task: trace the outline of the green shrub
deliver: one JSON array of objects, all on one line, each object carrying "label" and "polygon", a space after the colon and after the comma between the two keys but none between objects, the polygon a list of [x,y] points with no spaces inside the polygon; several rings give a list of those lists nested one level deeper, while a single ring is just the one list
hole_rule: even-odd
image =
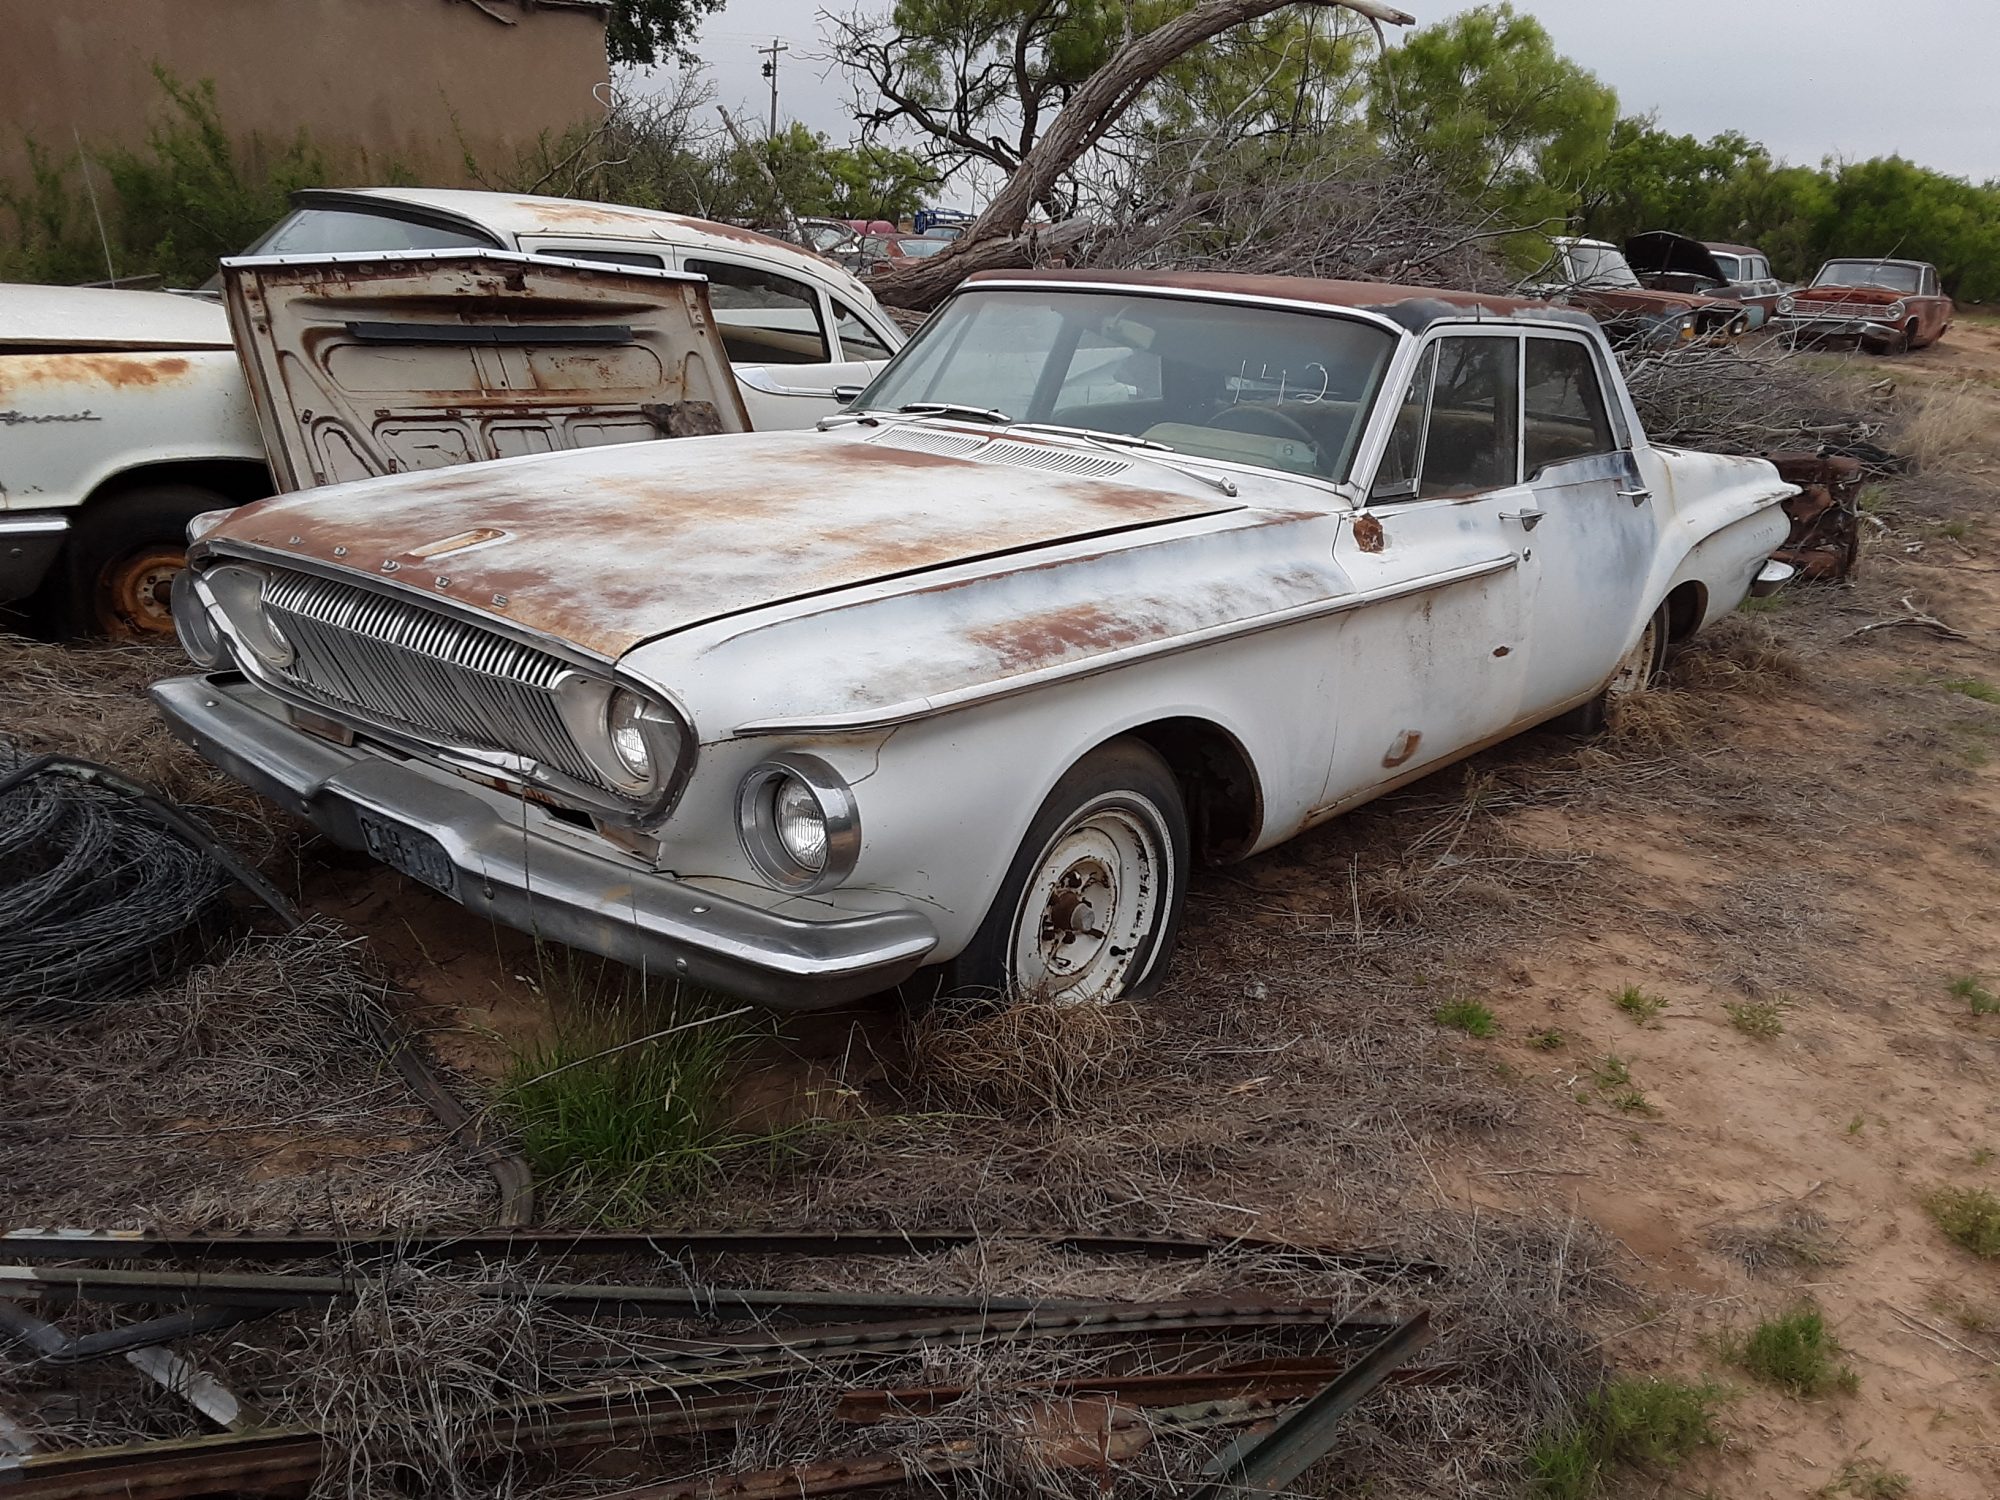
[{"label": "green shrub", "polygon": [[1530,1450],[1527,1466],[1532,1493],[1547,1500],[1585,1500],[1597,1492],[1609,1467],[1622,1464],[1664,1469],[1679,1465],[1701,1448],[1720,1445],[1723,1436],[1715,1424],[1715,1412],[1727,1393],[1710,1382],[1693,1383],[1667,1378],[1620,1378],[1612,1381],[1585,1403],[1573,1425],[1541,1435]]},{"label": "green shrub", "polygon": [[1825,1324],[1821,1311],[1809,1302],[1781,1316],[1760,1322],[1747,1336],[1724,1339],[1724,1355],[1759,1380],[1801,1397],[1821,1396],[1835,1392],[1851,1393],[1858,1388],[1858,1378],[1852,1369],[1838,1362],[1843,1349]]},{"label": "green shrub", "polygon": [[1985,1188],[1941,1187],[1926,1196],[1924,1206],[1932,1219],[1947,1236],[1963,1247],[1984,1258],[2000,1257],[2000,1198]]},{"label": "green shrub", "polygon": [[1434,1017],[1439,1025],[1460,1031],[1477,1038],[1489,1038],[1497,1033],[1497,1022],[1493,1012],[1479,1002],[1461,999],[1448,1002],[1438,1007]]}]

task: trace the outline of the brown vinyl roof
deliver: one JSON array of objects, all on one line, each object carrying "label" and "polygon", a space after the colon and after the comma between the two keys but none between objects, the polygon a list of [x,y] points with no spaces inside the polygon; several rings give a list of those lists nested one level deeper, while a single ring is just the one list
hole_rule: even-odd
[{"label": "brown vinyl roof", "polygon": [[1049,270],[994,270],[975,273],[966,284],[1025,281],[1076,287],[1118,286],[1219,295],[1276,299],[1372,312],[1386,317],[1415,333],[1436,323],[1485,317],[1555,322],[1590,328],[1598,326],[1588,315],[1542,301],[1452,289],[1330,279],[1201,271]]}]

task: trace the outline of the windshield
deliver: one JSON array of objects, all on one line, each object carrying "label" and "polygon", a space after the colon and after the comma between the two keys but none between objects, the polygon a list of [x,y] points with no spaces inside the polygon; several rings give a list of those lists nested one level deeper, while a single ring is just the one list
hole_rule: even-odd
[{"label": "windshield", "polygon": [[1149,441],[1188,454],[1336,479],[1344,478],[1396,338],[1388,330],[1348,317],[1173,297],[1050,288],[1033,290],[972,290],[959,294],[885,369],[853,406],[886,412],[932,402],[1002,414],[1004,420],[1068,427]]},{"label": "windshield", "polygon": [[1639,287],[1640,283],[1621,252],[1611,247],[1575,243],[1567,248],[1572,281],[1581,286]]},{"label": "windshield", "polygon": [[448,228],[383,212],[347,209],[301,208],[287,215],[242,253],[246,255],[311,255],[346,252],[381,252],[463,248],[486,249],[503,248],[495,238],[463,229]]},{"label": "windshield", "polygon": [[1814,286],[1873,287],[1898,292],[1913,293],[1919,290],[1920,269],[1914,265],[1875,261],[1833,261],[1825,265],[1814,282]]},{"label": "windshield", "polygon": [[918,237],[902,237],[898,242],[904,255],[910,257],[922,258],[939,253],[950,245],[951,240],[947,238],[926,236]]}]

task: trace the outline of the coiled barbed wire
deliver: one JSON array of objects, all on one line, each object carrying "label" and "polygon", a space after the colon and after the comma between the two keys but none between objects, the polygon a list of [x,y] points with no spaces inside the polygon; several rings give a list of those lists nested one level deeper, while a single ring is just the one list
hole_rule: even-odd
[{"label": "coiled barbed wire", "polygon": [[[147,809],[114,791],[64,775],[31,775],[0,797],[0,1015],[52,1020],[110,1001],[169,975],[198,947],[199,928],[213,915],[231,880],[210,853],[186,841]],[[0,740],[0,779],[26,763],[30,756]]]}]

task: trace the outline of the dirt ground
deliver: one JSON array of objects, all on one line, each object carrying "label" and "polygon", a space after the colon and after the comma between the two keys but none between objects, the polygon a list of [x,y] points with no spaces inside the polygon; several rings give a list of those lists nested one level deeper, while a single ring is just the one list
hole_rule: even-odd
[{"label": "dirt ground", "polygon": [[[2000,1016],[1974,1016],[1951,981],[2000,975],[2000,708],[1965,689],[2000,682],[2000,322],[1965,321],[1944,345],[1869,371],[1971,408],[1940,462],[1871,492],[1864,566],[1855,584],[1789,592],[1688,650],[1663,688],[1599,743],[1532,734],[1249,863],[1201,876],[1169,993],[1084,1042],[1068,1073],[1003,1072],[1001,1089],[962,1064],[1010,1045],[1005,1035],[927,1031],[883,1005],[771,1026],[737,1088],[746,1122],[811,1125],[799,1150],[738,1163],[710,1192],[661,1216],[713,1225],[811,1220],[1254,1233],[1418,1249],[1453,1265],[1446,1357],[1489,1362],[1480,1409],[1399,1395],[1367,1435],[1370,1461],[1337,1468],[1315,1493],[1492,1494],[1576,1371],[1605,1365],[1726,1382],[1725,1445],[1671,1476],[1623,1475],[1629,1495],[1820,1496],[1857,1457],[1910,1476],[1912,1496],[1973,1500],[2000,1492],[2000,1273],[1943,1239],[1919,1203],[1936,1184],[2000,1187]],[[475,1095],[550,1024],[556,992],[532,947],[399,878],[310,841],[267,859],[319,914],[364,934],[438,1056]],[[1860,1381],[1855,1394],[1804,1402],[1759,1389],[1722,1359],[1720,1339],[1809,1297],[1823,1309]],[[1461,999],[1489,1007],[1498,1033],[1480,1040],[1437,1025],[1438,1007]],[[1055,1284],[1048,1266],[955,1266],[969,1285]],[[1740,1031],[1724,1007],[1750,1004],[1780,1017],[1776,1036]],[[1383,1490],[1364,1477],[1397,1444],[1417,1454]],[[1629,986],[1666,1002],[1643,1022],[1613,1002]],[[77,1198],[36,1199],[24,1172],[15,1222]],[[106,1218],[143,1222],[174,1208],[111,1202]],[[437,1202],[474,1219],[480,1210],[456,1187]],[[168,750],[126,741],[116,748],[176,766]]]}]

